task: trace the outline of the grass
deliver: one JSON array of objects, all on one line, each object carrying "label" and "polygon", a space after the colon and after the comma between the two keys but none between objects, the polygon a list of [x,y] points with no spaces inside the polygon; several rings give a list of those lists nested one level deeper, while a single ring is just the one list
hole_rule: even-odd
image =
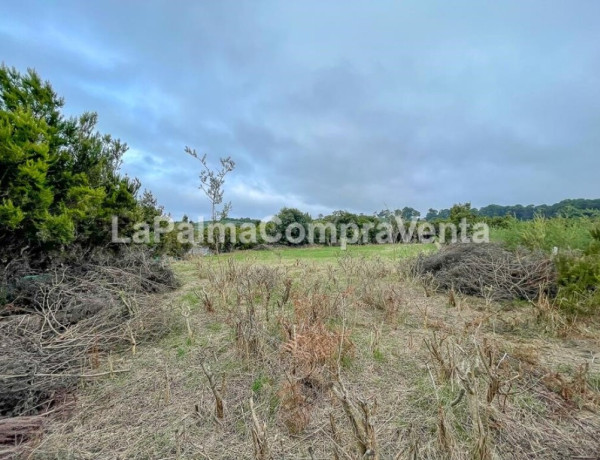
[{"label": "grass", "polygon": [[237,261],[251,261],[265,263],[273,263],[285,261],[293,261],[334,262],[343,257],[379,257],[390,260],[408,258],[423,252],[435,251],[435,245],[416,244],[406,245],[386,244],[380,245],[370,244],[368,245],[348,245],[344,251],[338,246],[287,247],[281,246],[273,249],[238,251],[220,256],[224,258],[231,258]]},{"label": "grass", "polygon": [[[596,327],[568,339],[549,334],[530,303],[509,306],[458,295],[457,307],[450,306],[447,293],[426,296],[422,285],[400,269],[400,263],[434,247],[417,245],[383,245],[340,248],[284,248],[271,251],[249,251],[177,262],[174,266],[182,285],[178,292],[157,298],[178,313],[182,304],[190,307],[189,323],[194,335],[190,339],[184,317],[172,325],[174,331],[158,343],[140,346],[137,353],[115,357],[119,368],[131,367],[131,372],[81,388],[70,417],[55,420],[32,453],[32,458],[257,458],[363,458],[357,437],[363,445],[375,446],[376,458],[412,458],[457,459],[594,457],[597,453],[600,424],[600,358]],[[214,392],[199,363],[209,364],[214,386],[225,402],[223,418],[216,416]],[[206,292],[213,305],[210,312],[196,292]],[[270,450],[270,457],[258,453],[257,442]],[[585,362],[589,367],[584,375],[576,372]],[[252,396],[255,409],[254,421],[249,402]]]},{"label": "grass", "polygon": [[269,384],[269,378],[265,376],[261,375],[255,379],[252,384],[251,388],[254,393],[258,393],[262,390],[264,386]]}]

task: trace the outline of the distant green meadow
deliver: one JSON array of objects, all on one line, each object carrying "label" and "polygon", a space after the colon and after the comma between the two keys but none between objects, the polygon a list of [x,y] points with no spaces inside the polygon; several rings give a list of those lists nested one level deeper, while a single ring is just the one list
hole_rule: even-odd
[{"label": "distant green meadow", "polygon": [[348,245],[344,250],[339,246],[314,246],[290,247],[278,246],[266,249],[242,250],[217,256],[221,258],[232,258],[236,260],[252,260],[264,262],[270,262],[304,260],[313,260],[325,262],[334,262],[341,257],[351,256],[372,258],[379,257],[390,260],[410,258],[424,252],[433,252],[437,250],[434,244],[372,244],[368,245]]}]

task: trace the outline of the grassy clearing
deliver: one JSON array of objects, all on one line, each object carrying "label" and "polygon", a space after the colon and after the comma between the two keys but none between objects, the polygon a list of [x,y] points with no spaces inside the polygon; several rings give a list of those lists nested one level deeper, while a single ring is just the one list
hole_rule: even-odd
[{"label": "grassy clearing", "polygon": [[69,418],[54,421],[33,452],[33,458],[285,458],[289,459],[422,458],[591,458],[598,453],[600,425],[598,383],[600,379],[598,329],[570,330],[568,339],[560,336],[536,305],[497,303],[467,297],[430,294],[419,281],[407,276],[403,261],[424,247],[413,246],[355,247],[341,256],[336,248],[311,248],[237,254],[178,262],[175,267],[183,286],[176,294],[156,298],[180,314],[171,334],[154,346],[141,346],[136,354],[111,358],[113,367],[130,367],[132,372],[83,386]]},{"label": "grassy clearing", "polygon": [[238,251],[228,254],[223,255],[224,258],[232,258],[237,261],[249,261],[269,263],[300,260],[304,261],[327,262],[331,263],[336,261],[340,258],[352,256],[359,257],[380,257],[386,259],[403,259],[412,257],[424,252],[431,252],[435,250],[435,246],[430,244],[398,245],[394,244],[386,245],[378,245],[371,244],[367,245],[349,245],[343,250],[337,246],[289,247],[285,247],[281,246],[270,249],[260,250]]}]

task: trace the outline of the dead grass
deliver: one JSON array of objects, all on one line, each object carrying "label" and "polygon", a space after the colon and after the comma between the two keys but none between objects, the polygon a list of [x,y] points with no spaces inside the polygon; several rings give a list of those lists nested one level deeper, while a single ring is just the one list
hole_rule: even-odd
[{"label": "dead grass", "polygon": [[[140,346],[135,357],[131,353],[113,357],[112,366],[131,368],[131,372],[82,385],[72,415],[48,423],[45,436],[27,447],[30,458],[283,458],[346,459],[369,458],[594,458],[599,450],[600,419],[598,393],[600,344],[594,327],[566,338],[554,332],[552,322],[534,304],[500,304],[492,300],[471,298],[459,293],[438,295],[407,275],[397,262],[348,256],[333,264],[301,260],[261,264],[218,257],[179,263],[176,268],[184,286],[176,293],[156,298],[180,314],[175,332],[157,344]],[[108,368],[107,360],[99,362],[99,372]],[[215,390],[223,401],[220,408]]]}]

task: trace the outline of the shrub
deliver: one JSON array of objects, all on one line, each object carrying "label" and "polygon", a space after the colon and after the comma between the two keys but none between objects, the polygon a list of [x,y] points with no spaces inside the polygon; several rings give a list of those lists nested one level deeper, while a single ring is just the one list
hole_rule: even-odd
[{"label": "shrub", "polygon": [[137,195],[141,184],[136,180],[120,175],[119,168],[123,154],[127,151],[127,145],[112,137],[96,131],[97,117],[96,113],[85,113],[76,118],[65,118],[61,112],[64,102],[54,91],[48,82],[43,82],[33,70],[24,75],[2,65],[0,71],[0,261],[6,263],[25,249],[40,266],[48,262],[49,255],[60,251],[66,245],[75,244],[85,249],[110,244],[112,215],[119,215],[122,223],[130,228],[136,220],[144,220],[147,209]]},{"label": "shrub", "polygon": [[591,242],[586,250],[582,253],[568,253],[560,255],[556,261],[559,275],[558,279],[559,289],[557,300],[560,307],[569,315],[590,315],[596,313],[600,308],[600,225],[590,231]]},{"label": "shrub", "polygon": [[504,243],[508,249],[515,249],[521,246],[533,250],[543,250],[549,252],[555,247],[562,251],[569,250],[584,250],[588,247],[592,240],[590,232],[597,223],[598,219],[584,217],[578,218],[566,218],[562,217],[550,218],[536,216],[533,220],[523,221],[512,219],[492,228],[491,237],[493,241]]},{"label": "shrub", "polygon": [[[277,215],[281,222],[279,223],[277,227],[283,238],[282,242],[289,245],[302,245],[307,243],[308,230],[308,225],[312,220],[308,213],[304,213],[295,208],[282,208]],[[290,231],[289,240],[286,236],[286,231]]]}]

